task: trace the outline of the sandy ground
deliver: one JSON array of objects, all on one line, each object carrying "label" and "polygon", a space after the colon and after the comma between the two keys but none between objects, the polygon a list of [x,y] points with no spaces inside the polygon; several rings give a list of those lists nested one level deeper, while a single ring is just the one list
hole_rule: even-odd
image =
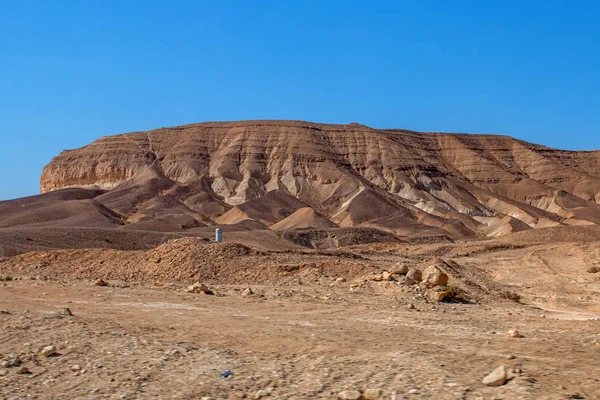
[{"label": "sandy ground", "polygon": [[[600,249],[597,243],[503,247],[478,244],[434,245],[378,245],[350,248],[346,251],[364,257],[360,262],[377,264],[390,259],[417,260],[434,255],[457,263],[470,273],[470,282],[480,285],[472,303],[437,303],[428,299],[427,290],[399,282],[376,282],[362,277],[344,278],[323,275],[314,281],[287,279],[285,283],[238,285],[208,282],[217,295],[185,293],[186,282],[155,284],[112,280],[107,288],[94,285],[93,280],[75,279],[32,280],[26,275],[0,285],[0,355],[6,363],[0,370],[1,399],[202,399],[270,398],[275,399],[335,399],[343,390],[381,389],[381,399],[600,399],[600,311],[597,307],[599,274],[584,273]],[[509,382],[499,387],[486,387],[480,380],[499,366],[507,367]],[[523,295],[523,305],[486,292],[493,283]],[[39,353],[48,345],[55,345],[59,354],[48,358]],[[525,337],[512,339],[507,333],[515,328]],[[464,284],[467,275],[450,275],[457,283]],[[243,290],[250,285],[256,294],[244,297]],[[20,367],[28,367],[30,374],[18,374]],[[9,366],[18,355],[22,365]],[[232,371],[229,378],[220,377],[224,370]],[[62,315],[67,307],[73,315]]]},{"label": "sandy ground", "polygon": [[[172,290],[137,287],[98,287],[91,284],[60,285],[44,282],[18,281],[0,290],[0,305],[11,314],[1,314],[0,350],[7,355],[18,354],[32,374],[20,375],[13,366],[0,381],[3,398],[159,398],[190,399],[208,396],[215,398],[257,398],[260,390],[271,391],[270,397],[283,399],[334,398],[342,390],[375,388],[383,390],[382,398],[481,399],[527,399],[600,398],[600,357],[599,321],[569,319],[562,313],[545,312],[545,319],[540,310],[507,302],[495,307],[473,304],[430,304],[421,299],[402,300],[385,296],[348,295],[348,289],[291,288],[291,297],[277,296],[272,288],[261,288],[266,295],[244,297],[232,287],[218,287],[226,295],[214,296],[183,293]],[[505,386],[494,388],[484,386],[480,380],[500,364],[519,372]],[[48,358],[38,354],[42,347],[56,345],[60,355]],[[518,339],[507,336],[509,329],[517,329],[526,337]],[[59,310],[69,307],[74,316],[60,317]],[[219,373],[231,369],[232,377],[223,380]],[[416,309],[408,310],[407,303],[412,302]]]}]

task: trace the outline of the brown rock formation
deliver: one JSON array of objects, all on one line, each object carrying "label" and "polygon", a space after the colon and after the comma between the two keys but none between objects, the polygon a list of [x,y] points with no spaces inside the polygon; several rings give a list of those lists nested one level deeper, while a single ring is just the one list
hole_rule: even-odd
[{"label": "brown rock formation", "polygon": [[[385,230],[401,236],[420,235],[446,235],[452,237],[493,236],[540,227],[597,224],[600,220],[600,152],[580,152],[556,150],[503,136],[430,133],[370,128],[359,124],[334,125],[292,121],[246,121],[221,123],[203,123],[102,138],[80,149],[65,151],[44,168],[41,180],[41,193],[72,187],[106,190],[93,201],[121,215],[126,223],[136,223],[177,218],[182,229],[252,220],[267,226],[274,225],[306,207],[312,208],[320,217],[319,227],[330,225],[321,218],[329,219],[332,227],[367,227]],[[308,227],[314,225],[295,222],[289,226]]]}]

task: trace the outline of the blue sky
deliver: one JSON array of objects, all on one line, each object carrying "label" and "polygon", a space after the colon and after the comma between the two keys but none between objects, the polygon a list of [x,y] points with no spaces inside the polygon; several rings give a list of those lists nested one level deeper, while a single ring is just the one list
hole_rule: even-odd
[{"label": "blue sky", "polygon": [[336,123],[356,122],[375,127],[390,127],[429,131],[499,133],[554,147],[573,149],[600,149],[600,1],[407,1],[297,0],[226,1],[31,0],[0,2],[0,200],[38,193],[40,171],[60,150],[80,147],[104,135],[204,121],[252,119],[296,119]]}]

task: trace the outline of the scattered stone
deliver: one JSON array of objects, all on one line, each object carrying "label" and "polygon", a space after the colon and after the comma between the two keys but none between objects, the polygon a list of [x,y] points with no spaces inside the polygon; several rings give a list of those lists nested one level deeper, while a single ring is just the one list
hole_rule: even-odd
[{"label": "scattered stone", "polygon": [[420,390],[419,392],[419,389],[415,388],[413,389],[412,389],[407,393],[412,394],[419,394]]},{"label": "scattered stone", "polygon": [[366,400],[376,400],[380,398],[382,394],[382,390],[380,389],[366,389],[363,393],[363,398]]},{"label": "scattered stone", "polygon": [[410,310],[414,310],[415,308],[414,304],[410,303],[407,305],[407,309]]},{"label": "scattered stone", "polygon": [[429,297],[432,301],[438,302],[442,302],[442,301],[450,296],[450,292],[446,291],[431,291],[427,293]]},{"label": "scattered stone", "polygon": [[343,277],[338,277],[336,280],[336,282],[346,282],[346,279]]},{"label": "scattered stone", "polygon": [[402,263],[397,263],[394,270],[394,274],[401,275],[405,275],[409,272],[409,268],[406,264]]},{"label": "scattered stone", "polygon": [[5,310],[0,310],[0,314],[5,315],[9,315],[10,313],[9,311]]},{"label": "scattered stone", "polygon": [[509,360],[512,360],[516,358],[514,355],[510,354],[505,357]]},{"label": "scattered stone", "polygon": [[73,365],[72,365],[70,369],[71,369],[71,371],[75,372],[79,372],[81,370],[81,366],[77,364]]},{"label": "scattered stone", "polygon": [[3,368],[10,368],[11,366],[11,362],[5,360],[4,362],[3,360],[1,364],[0,362],[0,366]]},{"label": "scattered stone", "polygon": [[345,390],[347,391],[343,391],[338,394],[338,398],[341,400],[357,400],[361,399],[362,396],[360,392],[355,390]]},{"label": "scattered stone", "polygon": [[93,283],[97,286],[108,286],[108,283],[101,278],[99,278]]},{"label": "scattered stone", "polygon": [[436,266],[432,265],[425,269],[422,275],[423,282],[427,288],[432,288],[436,286],[446,286],[449,280],[449,276],[446,273]]},{"label": "scattered stone", "polygon": [[508,331],[508,333],[509,337],[514,338],[522,338],[524,337],[519,331],[515,329],[512,329]]},{"label": "scattered stone", "polygon": [[202,293],[210,295],[214,295],[214,292],[209,289],[207,285],[197,282],[187,288],[185,292],[192,293]]},{"label": "scattered stone", "polygon": [[407,276],[407,282],[412,283],[421,282],[422,280],[422,273],[419,269],[415,268],[411,268],[408,272],[406,276]]},{"label": "scattered stone", "polygon": [[242,296],[249,296],[254,294],[254,293],[252,289],[248,287],[249,288],[247,288],[242,292]]},{"label": "scattered stone", "polygon": [[5,376],[8,374],[8,370],[4,369],[3,369],[1,370],[0,371],[0,377]]},{"label": "scattered stone", "polygon": [[57,354],[56,347],[52,345],[45,347],[41,352],[42,355],[46,357],[50,357]]},{"label": "scattered stone", "polygon": [[392,281],[393,279],[392,274],[391,274],[387,271],[385,271],[381,274],[382,280],[387,281]]},{"label": "scattered stone", "polygon": [[24,374],[30,374],[30,370],[26,367],[22,367],[15,373],[23,375]]},{"label": "scattered stone", "polygon": [[497,386],[501,386],[505,384],[507,379],[506,370],[504,366],[500,366],[493,371],[485,377],[483,378],[482,383],[487,386],[495,387]]},{"label": "scattered stone", "polygon": [[19,356],[17,355],[16,355],[12,357],[10,361],[11,366],[16,367],[20,366],[22,362]]},{"label": "scattered stone", "polygon": [[254,397],[256,399],[264,398],[269,396],[269,392],[268,392],[265,390],[260,390],[258,391],[257,391]]}]

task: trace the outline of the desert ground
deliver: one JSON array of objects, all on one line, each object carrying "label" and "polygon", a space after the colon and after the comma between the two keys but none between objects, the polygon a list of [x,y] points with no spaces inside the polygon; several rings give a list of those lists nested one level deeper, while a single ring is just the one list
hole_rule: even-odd
[{"label": "desert ground", "polygon": [[[151,250],[84,249],[37,251],[2,259],[0,266],[4,280],[0,291],[0,353],[4,361],[0,371],[0,392],[5,399],[56,399],[79,398],[110,399],[255,399],[259,398],[292,399],[379,398],[387,399],[600,399],[600,273],[592,272],[599,263],[600,241],[510,243],[511,239],[452,243],[376,243],[323,251],[300,249],[265,250],[266,246],[238,237],[218,245],[205,238],[175,238]],[[435,264],[448,273],[453,296],[440,302],[431,298],[436,289],[411,281],[401,271],[404,267],[423,269]],[[499,367],[505,367],[506,379],[500,386],[488,386],[481,381]],[[204,283],[213,294],[185,291],[194,282]],[[46,358],[41,352],[51,345],[56,353]],[[97,285],[100,278],[108,285]]]},{"label": "desert ground", "polygon": [[[239,121],[201,123],[103,137],[81,148],[61,152],[42,170],[39,195],[0,202],[0,397],[7,399],[364,399],[600,399],[600,152],[557,150],[504,136],[432,133],[395,129],[376,129],[355,123],[340,125],[295,121]],[[215,243],[215,228],[223,229],[224,243]]]}]

